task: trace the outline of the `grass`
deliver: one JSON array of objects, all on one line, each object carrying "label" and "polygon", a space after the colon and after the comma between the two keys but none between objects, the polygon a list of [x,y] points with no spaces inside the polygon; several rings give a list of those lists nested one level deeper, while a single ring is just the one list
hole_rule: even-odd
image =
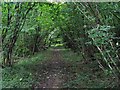
[{"label": "grass", "polygon": [[[68,64],[66,64],[68,68],[67,67],[67,72],[69,72],[69,75],[66,76],[68,76],[67,81],[68,82],[64,83],[64,87],[71,88],[103,88],[116,87],[118,82],[117,81],[112,74],[105,74],[102,70],[98,69],[97,70],[98,66],[96,62],[94,62],[84,63],[84,60],[82,56],[77,54],[78,53],[73,53],[72,51],[64,49],[61,49],[60,52],[62,56],[61,55],[62,59]],[[51,51],[50,50],[43,52],[37,54],[28,58],[20,59],[17,63],[16,62],[12,68],[8,67],[3,69],[2,72],[3,78],[2,85],[3,83],[3,88],[28,88],[37,83],[39,83],[42,78],[41,76],[37,76],[41,74],[42,75],[40,72],[41,69],[41,73],[43,68],[41,64],[43,63],[44,64],[50,59]]]},{"label": "grass", "polygon": [[65,61],[74,62],[72,63],[77,63],[78,61],[82,61],[83,60],[82,55],[78,55],[77,53],[73,53],[72,51],[68,50],[64,50],[63,52],[62,50],[62,55]]},{"label": "grass", "polygon": [[2,72],[3,77],[2,80],[2,84],[3,86],[1,87],[6,88],[27,88],[32,87],[33,84],[37,82],[37,80],[34,76],[35,72],[34,74],[34,70],[35,70],[37,66],[35,66],[39,63],[41,63],[45,61],[46,59],[47,61],[47,57],[45,56],[49,55],[50,52],[48,51],[49,52],[44,52],[37,54],[30,58],[20,59],[18,63],[14,64],[14,66],[12,67],[8,67],[3,69]]},{"label": "grass", "polygon": [[104,88],[117,87],[117,83],[118,83],[117,79],[111,74],[108,75],[103,72],[103,71],[99,69],[98,64],[96,61],[92,62],[93,63],[90,62],[86,64],[85,62],[84,64],[84,58],[83,60],[82,56],[72,52],[73,51],[67,50],[66,51],[62,51],[62,56],[67,63],[68,61],[70,65],[69,66],[70,69],[69,70],[70,74],[69,75],[68,82],[64,84],[65,87],[70,88]]}]

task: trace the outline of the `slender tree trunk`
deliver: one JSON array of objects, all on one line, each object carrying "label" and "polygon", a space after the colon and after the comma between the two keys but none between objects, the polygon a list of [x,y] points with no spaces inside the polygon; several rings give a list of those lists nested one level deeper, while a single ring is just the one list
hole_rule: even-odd
[{"label": "slender tree trunk", "polygon": [[[21,3],[17,3],[15,7],[15,12],[16,10],[15,14],[14,18],[15,16],[15,22],[12,22],[16,24],[15,25],[11,32],[12,33],[14,33],[8,37],[10,38],[7,38],[6,42],[5,43],[3,42],[3,49],[4,53],[3,64],[5,66],[12,66],[12,59],[11,61],[12,52],[16,42],[19,35],[19,33],[22,29],[24,25],[26,18],[26,17],[29,12],[35,5],[35,3],[30,7],[27,9],[26,10],[25,14],[22,15],[24,16],[20,16],[21,12],[21,6],[22,4]],[[4,39],[5,37],[6,39],[6,34],[7,34],[6,32],[4,36],[3,34],[3,41]],[[10,24],[10,23],[9,19],[11,18],[8,18],[8,24]],[[29,2],[28,7],[30,4]],[[9,12],[9,9],[8,10]]]}]

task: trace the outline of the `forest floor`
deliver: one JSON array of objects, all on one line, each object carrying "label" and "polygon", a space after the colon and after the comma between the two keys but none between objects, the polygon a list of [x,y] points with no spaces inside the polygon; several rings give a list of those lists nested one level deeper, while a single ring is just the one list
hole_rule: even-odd
[{"label": "forest floor", "polygon": [[[58,49],[53,49],[51,52],[51,56],[48,61],[42,64],[42,67],[45,68],[41,71],[45,71],[40,73],[39,71],[40,75],[43,76],[46,76],[41,78],[43,78],[43,79],[39,84],[34,87],[37,88],[63,88],[63,83],[64,85],[65,80],[67,80],[67,76],[70,74],[67,72],[67,66],[66,68],[67,64],[63,59],[60,53],[60,50]],[[40,74],[45,74],[43,75]]]},{"label": "forest floor", "polygon": [[95,62],[85,62],[85,61],[82,57],[82,56],[72,52],[72,51],[64,49],[52,49],[45,51],[29,57],[24,59],[21,58],[18,62],[17,64],[16,62],[12,68],[4,68],[2,71],[3,76],[2,79],[3,88],[45,88],[102,88],[117,87],[117,83],[118,83],[117,79],[111,74],[103,72],[99,67],[99,65]]},{"label": "forest floor", "polygon": [[[48,57],[49,57],[47,61],[39,65],[42,66],[42,71],[41,68],[39,69],[38,70],[39,75],[42,76],[39,78],[42,78],[38,84],[34,85],[34,88],[58,88],[71,87],[73,86],[75,88],[84,88],[88,87],[89,88],[90,86],[94,86],[95,88],[95,83],[97,88],[97,85],[101,85],[100,86],[100,87],[104,86],[104,84],[108,83],[108,87],[109,87],[114,84],[112,83],[110,83],[109,80],[110,78],[106,78],[104,82],[104,80],[103,76],[100,75],[103,75],[99,72],[97,72],[98,75],[94,74],[96,73],[95,70],[98,71],[96,70],[100,71],[99,70],[97,67],[95,68],[86,67],[85,64],[86,63],[82,60],[80,60],[84,58],[79,57],[78,61],[76,60],[71,62],[64,60],[65,58],[63,54],[64,54],[62,50],[61,52],[61,49],[53,49],[52,48],[51,53]],[[111,78],[114,82],[114,77]],[[75,58],[74,55],[73,58]],[[71,55],[70,53],[69,55]],[[76,54],[75,56],[77,56]],[[73,65],[74,64],[76,65]],[[97,84],[96,83],[97,81]]]}]

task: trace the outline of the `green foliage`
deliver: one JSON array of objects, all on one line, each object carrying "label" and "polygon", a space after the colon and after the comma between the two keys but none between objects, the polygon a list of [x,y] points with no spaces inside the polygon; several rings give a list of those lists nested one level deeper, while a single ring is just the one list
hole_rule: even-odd
[{"label": "green foliage", "polygon": [[[89,35],[88,37],[95,39],[94,40],[93,44],[96,45],[100,46],[101,45],[106,45],[107,46],[110,41],[113,37],[114,34],[109,32],[110,28],[111,29],[113,28],[109,26],[100,26],[98,27],[88,31]],[[92,43],[91,41],[90,43]]]},{"label": "green foliage", "polygon": [[35,76],[34,78],[35,72],[34,74],[34,70],[36,67],[37,69],[36,64],[41,63],[46,60],[48,59],[45,57],[47,53],[43,53],[45,52],[37,54],[30,58],[20,59],[18,63],[17,63],[12,67],[7,67],[2,70],[2,77],[3,75],[2,82],[3,88],[28,88],[32,87],[33,84],[37,82],[37,80]]},{"label": "green foliage", "polygon": [[[111,85],[109,81],[105,78],[104,82],[96,77],[95,77],[94,81],[90,78],[92,75],[89,70],[92,68],[101,69],[105,72],[100,74],[104,77],[114,74],[117,78],[120,73],[119,61],[120,55],[119,56],[120,50],[120,40],[119,42],[120,34],[120,14],[119,10],[120,4],[112,2],[108,3],[82,3],[78,2],[68,3],[44,3],[26,2],[22,3],[20,2],[16,3],[12,2],[10,3],[2,3],[2,31],[0,32],[2,35],[3,62],[4,65],[9,66],[13,66],[12,68],[8,67],[3,70],[3,87],[23,87],[21,86],[28,87],[34,82],[32,72],[28,72],[32,65],[36,69],[36,64],[40,62],[39,60],[44,60],[42,59],[46,57],[43,55],[37,56],[23,60],[21,58],[17,64],[16,64],[14,59],[15,57],[19,58],[28,57],[35,54],[47,49],[50,47],[55,49],[64,47],[70,50],[63,50],[64,55],[63,56],[66,62],[74,63],[71,68],[77,72],[77,76],[74,80],[70,80],[69,86],[77,87],[81,84],[93,87],[99,86],[99,88],[105,87]],[[82,72],[80,73],[78,69],[80,62],[85,62],[86,63],[90,63],[89,67],[91,67],[85,71],[88,73]],[[113,86],[116,83],[112,83]],[[90,81],[87,82],[88,78]],[[71,52],[74,51],[74,53]]]},{"label": "green foliage", "polygon": [[80,88],[78,87],[83,88],[107,88],[111,87],[113,88],[117,87],[117,83],[116,80],[118,79],[114,79],[114,77],[109,70],[106,70],[106,71],[104,74],[103,71],[99,70],[98,63],[96,61],[87,63],[86,65],[85,62],[82,57],[83,56],[77,55],[74,53],[68,50],[63,50],[65,51],[61,51],[63,52],[62,55],[63,56],[65,61],[69,62],[69,66],[71,67],[68,67],[70,73],[69,74],[68,83],[67,81],[64,85],[64,87],[69,88]]}]

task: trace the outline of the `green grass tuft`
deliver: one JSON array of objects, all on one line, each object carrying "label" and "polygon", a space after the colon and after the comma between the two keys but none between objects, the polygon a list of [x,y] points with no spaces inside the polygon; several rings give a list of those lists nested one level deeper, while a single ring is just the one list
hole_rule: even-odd
[{"label": "green grass tuft", "polygon": [[19,60],[13,67],[7,67],[2,70],[2,87],[5,88],[27,88],[32,87],[33,84],[36,83],[37,80],[34,78],[34,71],[32,71],[36,69],[36,64],[40,63],[46,60],[47,60],[47,59],[46,55],[50,53],[50,52],[45,53],[43,52],[38,54],[37,54],[30,58],[20,59]]}]

